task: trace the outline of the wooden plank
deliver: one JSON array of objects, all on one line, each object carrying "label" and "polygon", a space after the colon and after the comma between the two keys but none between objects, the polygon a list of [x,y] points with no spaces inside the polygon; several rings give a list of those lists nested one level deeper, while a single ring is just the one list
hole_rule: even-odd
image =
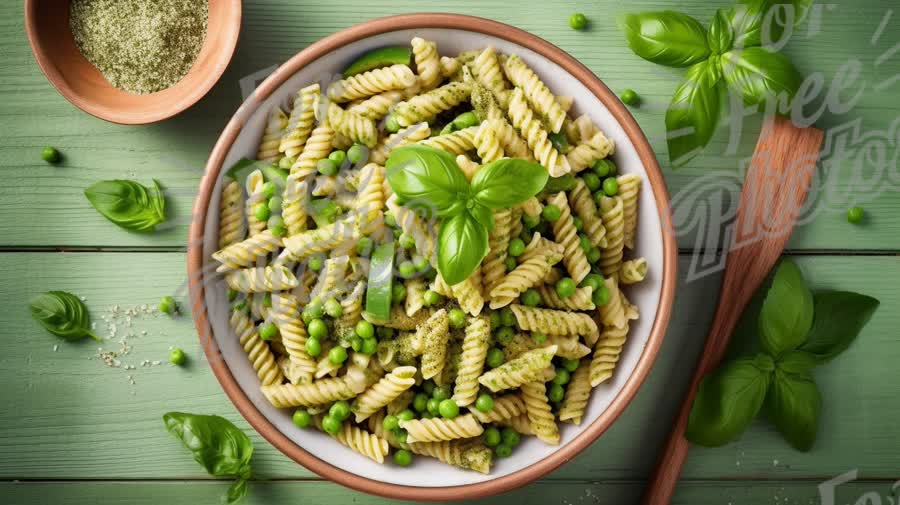
[{"label": "wooden plank", "polygon": [[[125,505],[156,505],[163,502],[172,505],[216,504],[229,485],[224,482],[191,482],[64,482],[42,483],[32,482],[0,483],[0,491],[10,505],[42,505],[47,503]],[[672,505],[746,505],[768,503],[789,505],[796,504],[829,503],[823,500],[818,481],[785,482],[781,481],[746,481],[742,482],[683,482],[673,498]],[[582,482],[560,483],[543,481],[499,496],[468,502],[482,504],[545,505],[549,503],[571,505],[619,505],[623,503],[637,503],[642,487],[641,482]],[[372,496],[345,488],[330,482],[287,482],[252,482],[247,498],[240,503],[247,505],[267,505],[298,502],[314,504],[337,503],[363,503],[376,505],[414,502],[396,501]],[[834,496],[833,503],[895,503],[890,482],[857,481],[836,486],[834,495],[825,490],[825,496]],[[865,496],[868,501],[858,502]]]},{"label": "wooden plank", "polygon": [[[0,71],[0,172],[6,176],[0,191],[0,236],[5,247],[52,246],[183,246],[193,197],[207,155],[222,127],[241,101],[238,79],[255,71],[282,62],[312,42],[335,31],[375,17],[422,10],[421,2],[410,0],[351,0],[337,3],[329,0],[270,0],[244,4],[244,31],[232,64],[217,87],[197,105],[176,118],[155,125],[132,127],[113,125],[81,113],[55,92],[34,63],[24,34],[20,3],[6,2],[0,7],[0,43],[4,56]],[[817,126],[836,130],[851,120],[860,119],[868,140],[850,142],[851,159],[827,171],[834,175],[815,219],[799,228],[790,247],[796,249],[897,249],[900,245],[900,221],[893,219],[900,207],[887,175],[864,163],[865,180],[855,181],[852,161],[884,148],[887,161],[893,159],[895,134],[887,133],[900,110],[894,97],[900,82],[877,90],[875,86],[900,73],[900,58],[887,58],[876,65],[876,58],[897,43],[896,30],[887,29],[874,46],[870,41],[890,1],[828,7],[815,34],[803,28],[785,50],[803,73],[822,72],[828,85],[844,63],[858,61],[860,77],[840,94],[846,100],[861,92],[859,101],[850,112],[827,112]],[[716,227],[700,218],[715,194],[724,193],[726,206],[737,193],[735,169],[752,151],[758,132],[758,117],[745,120],[736,150],[728,149],[730,128],[720,130],[707,154],[676,173],[668,168],[663,125],[664,109],[683,72],[650,64],[630,53],[613,21],[616,13],[669,7],[661,1],[606,2],[580,6],[593,22],[588,32],[570,30],[565,19],[575,6],[561,1],[529,2],[512,9],[501,1],[461,0],[446,5],[430,4],[426,8],[479,15],[519,26],[551,41],[577,57],[600,76],[613,91],[634,87],[645,103],[632,111],[646,132],[666,170],[669,187],[679,203],[676,215],[701,224],[681,227],[680,247],[708,247],[716,242],[704,236],[698,243],[697,231]],[[150,236],[128,233],[109,224],[88,205],[81,191],[94,181],[118,177],[160,179],[169,189],[173,228]],[[685,0],[677,7],[707,22],[717,6],[731,5],[730,1]],[[849,227],[842,214],[857,200],[869,210],[870,220],[864,227]],[[67,159],[60,167],[47,166],[38,157],[42,145],[55,145]],[[702,176],[711,178],[699,190],[696,186]]]},{"label": "wooden plank", "polygon": [[[122,360],[140,365],[143,360],[165,360],[170,345],[183,347],[192,361],[184,370],[164,364],[127,371],[108,367],[94,358],[98,345],[89,341],[68,345],[43,332],[28,316],[24,302],[34,294],[51,289],[71,290],[85,298],[104,336],[101,318],[115,305],[125,308],[157,303],[161,296],[178,292],[184,281],[184,254],[172,253],[5,253],[0,258],[0,291],[0,299],[9,301],[9,309],[0,313],[0,383],[7,384],[6,407],[0,414],[0,455],[0,479],[80,479],[203,478],[203,471],[163,429],[161,415],[171,409],[224,415],[249,432],[255,444],[254,468],[264,478],[307,478],[313,475],[284,457],[249,429],[228,401],[203,361],[190,318],[155,315],[133,319],[133,351]],[[739,442],[721,449],[694,449],[684,471],[687,478],[823,478],[857,467],[865,478],[895,478],[895,414],[900,408],[896,386],[885,378],[900,359],[894,336],[900,324],[900,313],[890,309],[900,302],[897,286],[900,257],[828,257],[813,256],[796,258],[816,286],[860,291],[880,298],[883,305],[857,343],[842,357],[816,373],[825,398],[820,441],[811,453],[794,452],[767,427],[755,424]],[[594,446],[550,476],[554,479],[644,479],[666,430],[710,319],[719,277],[713,276],[688,283],[682,280],[668,337],[650,377],[622,418]],[[682,256],[681,269],[685,272],[689,258]],[[103,348],[119,349],[118,343],[108,343]]]}]

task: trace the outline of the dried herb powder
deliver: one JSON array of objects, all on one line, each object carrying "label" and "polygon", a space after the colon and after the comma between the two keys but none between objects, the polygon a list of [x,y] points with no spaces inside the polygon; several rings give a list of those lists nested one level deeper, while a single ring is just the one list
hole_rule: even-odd
[{"label": "dried herb powder", "polygon": [[114,87],[136,94],[147,94],[170,87],[186,75],[197,57],[206,35],[208,18],[207,0],[73,0],[70,9],[70,25],[77,46],[86,59],[94,65]]}]

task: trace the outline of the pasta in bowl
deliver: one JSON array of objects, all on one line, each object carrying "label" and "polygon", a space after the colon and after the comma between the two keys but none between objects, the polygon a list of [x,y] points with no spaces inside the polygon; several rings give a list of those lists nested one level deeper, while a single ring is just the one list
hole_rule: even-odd
[{"label": "pasta in bowl", "polygon": [[[648,372],[666,330],[674,288],[675,248],[667,215],[667,195],[650,148],[632,119],[602,83],[570,57],[540,39],[499,23],[456,15],[410,15],[372,21],[320,41],[277,70],[243,106],[214,149],[196,206],[201,219],[192,226],[189,267],[196,322],[216,375],[240,411],[276,447],[319,474],[364,491],[405,499],[463,499],[501,492],[539,477],[573,456],[603,432],[624,408]],[[377,60],[358,72],[333,78],[359,56],[379,47],[408,47],[409,61]]]}]

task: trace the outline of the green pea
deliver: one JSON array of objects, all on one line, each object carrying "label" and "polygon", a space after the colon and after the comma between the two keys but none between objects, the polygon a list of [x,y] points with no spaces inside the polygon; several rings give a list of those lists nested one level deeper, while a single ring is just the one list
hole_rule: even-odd
[{"label": "green pea", "polygon": [[342,316],[343,312],[343,308],[339,302],[335,298],[330,298],[325,302],[324,307],[325,313],[329,316],[336,319]]},{"label": "green pea", "polygon": [[416,246],[414,237],[404,232],[400,235],[399,240],[401,246],[405,249],[411,249]]},{"label": "green pea", "polygon": [[396,117],[390,114],[385,121],[385,129],[389,132],[394,133],[400,130],[400,125]]},{"label": "green pea", "polygon": [[522,255],[525,249],[525,245],[522,239],[518,238],[514,238],[509,243],[508,250],[508,254],[513,257],[517,257]]},{"label": "green pea", "polygon": [[355,326],[355,333],[363,339],[367,339],[374,338],[375,333],[374,326],[369,322],[364,320],[360,320]]},{"label": "green pea", "polygon": [[452,122],[452,123],[456,130],[459,130],[474,126],[480,123],[477,115],[473,111],[469,111],[461,114],[456,117]]},{"label": "green pea", "polygon": [[574,280],[568,277],[564,277],[558,281],[555,285],[555,289],[558,295],[562,298],[566,298],[573,295],[575,293],[576,287]]},{"label": "green pea", "polygon": [[316,357],[320,355],[322,350],[320,341],[315,338],[308,338],[306,341],[305,347],[308,354],[312,357]]},{"label": "green pea", "polygon": [[[284,228],[285,224],[283,219],[281,215],[276,214],[272,214],[267,221],[267,226],[271,231],[275,228]],[[277,198],[276,196],[272,199]]]},{"label": "green pea", "polygon": [[359,337],[354,335],[354,336],[350,338],[350,346],[352,350],[356,352],[360,352],[363,346],[363,340]]},{"label": "green pea", "polygon": [[414,265],[410,260],[406,260],[401,262],[398,268],[399,273],[401,277],[408,278],[415,274],[416,270]]},{"label": "green pea", "polygon": [[[413,411],[409,409],[405,409],[396,415],[398,419],[404,421],[409,421],[415,418],[415,415]],[[427,397],[425,397],[425,402],[427,402]]]},{"label": "green pea", "polygon": [[570,372],[574,372],[578,368],[580,364],[579,360],[575,359],[564,359],[562,363],[564,369]]},{"label": "green pea", "polygon": [[259,203],[254,209],[254,217],[259,221],[267,221],[271,214],[271,210],[266,203]]},{"label": "green pea", "polygon": [[402,429],[397,429],[399,430],[395,431],[394,435],[397,441],[401,444],[406,444],[408,436],[408,432],[406,430]]},{"label": "green pea", "polygon": [[435,416],[439,415],[439,409],[440,401],[434,398],[430,398],[426,403],[426,408],[427,412]]},{"label": "green pea", "polygon": [[855,224],[861,223],[865,215],[864,208],[857,206],[848,209],[847,214],[847,218],[848,222]]},{"label": "green pea", "polygon": [[611,177],[607,177],[603,182],[603,191],[606,195],[611,197],[617,195],[619,188],[617,179]]},{"label": "green pea", "polygon": [[485,429],[482,436],[482,440],[485,445],[489,447],[494,447],[500,444],[501,440],[501,436],[500,432],[497,428],[492,426]]},{"label": "green pea", "polygon": [[323,339],[327,337],[328,333],[327,326],[323,320],[319,319],[314,319],[308,324],[307,331],[309,336],[313,338],[319,339]]},{"label": "green pea", "polygon": [[502,345],[508,345],[513,339],[515,335],[515,330],[508,326],[504,326],[497,331],[496,336],[497,341]]},{"label": "green pea", "polygon": [[605,285],[601,285],[597,290],[593,291],[592,296],[592,301],[595,305],[599,306],[604,305],[608,303],[611,295],[608,289]]},{"label": "green pea", "polygon": [[391,295],[392,303],[399,303],[406,299],[407,293],[407,289],[403,284],[399,283],[392,284],[392,291]]},{"label": "green pea", "polygon": [[637,93],[633,89],[627,88],[621,92],[619,96],[622,102],[628,105],[636,105],[639,100]]},{"label": "green pea", "polygon": [[441,416],[446,419],[452,419],[459,415],[459,407],[455,401],[451,399],[447,399],[440,402],[439,407],[439,412]]},{"label": "green pea", "polygon": [[285,156],[280,159],[278,164],[279,168],[286,170],[290,169],[293,164],[295,163],[296,159],[295,157]]},{"label": "green pea", "polygon": [[270,210],[276,210],[281,209],[283,204],[283,200],[281,196],[275,195],[268,200],[267,204]]},{"label": "green pea", "polygon": [[342,422],[341,420],[330,415],[326,415],[322,420],[322,428],[325,432],[333,435],[337,433],[341,430],[342,426]]},{"label": "green pea", "polygon": [[433,395],[432,394],[436,386],[435,382],[431,379],[428,379],[423,382],[421,386],[424,392],[429,395]]},{"label": "green pea", "polygon": [[183,365],[186,361],[186,356],[183,350],[179,348],[173,348],[170,352],[169,357],[169,361],[173,364],[179,366]]},{"label": "green pea", "polygon": [[342,150],[336,150],[329,153],[328,159],[332,160],[339,168],[347,158],[347,154]]},{"label": "green pea", "polygon": [[366,355],[373,355],[377,350],[378,341],[373,338],[368,339],[362,339],[362,346],[360,352]]},{"label": "green pea", "polygon": [[567,369],[563,368],[557,369],[554,377],[552,380],[554,384],[563,385],[567,384],[570,380],[570,373]]},{"label": "green pea", "polygon": [[311,301],[304,309],[304,313],[308,314],[310,316],[310,320],[315,319],[321,319],[324,315],[324,307],[321,301],[317,298]]},{"label": "green pea", "polygon": [[540,304],[541,300],[540,294],[537,290],[533,288],[529,288],[520,296],[520,300],[522,304],[527,306],[534,307]]},{"label": "green pea", "polygon": [[583,220],[579,217],[575,216],[573,216],[573,224],[576,230],[577,231],[581,232],[583,230],[584,226]]},{"label": "green pea", "polygon": [[586,186],[591,192],[595,191],[601,187],[602,181],[600,177],[596,173],[590,172],[585,172],[582,176],[583,181]]},{"label": "green pea", "polygon": [[441,301],[441,296],[433,290],[428,290],[423,294],[424,301],[427,306],[431,306],[437,304]]},{"label": "green pea", "polygon": [[481,393],[477,398],[475,404],[476,409],[481,412],[489,412],[493,409],[494,405],[494,400],[492,396],[485,393]]},{"label": "green pea", "polygon": [[267,199],[275,195],[276,188],[275,184],[271,181],[266,181],[262,186],[262,192]]},{"label": "green pea", "polygon": [[278,224],[274,225],[268,225],[268,227],[273,236],[282,237],[287,236],[287,230],[284,224]]},{"label": "green pea", "polygon": [[427,408],[427,403],[430,398],[423,393],[417,393],[413,401],[412,405],[414,410],[418,412],[424,412]]},{"label": "green pea", "polygon": [[515,258],[511,256],[509,256],[504,260],[505,267],[508,272],[514,270],[518,265],[518,264]]},{"label": "green pea", "polygon": [[522,219],[525,227],[531,229],[537,226],[540,222],[540,215],[531,216],[529,215],[524,215]]},{"label": "green pea", "polygon": [[587,258],[590,263],[595,263],[600,260],[602,254],[599,248],[595,247],[591,247],[586,254]]},{"label": "green pea", "polygon": [[615,167],[614,163],[610,160],[606,159],[597,159],[593,164],[592,168],[595,174],[601,179],[606,177],[615,173]]},{"label": "green pea", "polygon": [[58,150],[49,146],[42,148],[41,157],[45,162],[49,163],[54,164],[60,161],[60,154]]},{"label": "green pea", "polygon": [[331,349],[328,354],[328,358],[331,363],[336,365],[341,364],[346,361],[347,357],[348,357],[346,349],[338,346]]},{"label": "green pea", "polygon": [[548,392],[548,399],[552,402],[557,403],[562,401],[564,397],[565,393],[563,386],[555,383],[549,387]]},{"label": "green pea", "polygon": [[579,245],[585,253],[589,252],[593,246],[588,236],[584,234],[579,234]]},{"label": "green pea", "polygon": [[173,297],[169,296],[164,296],[161,300],[159,304],[159,308],[160,312],[171,315],[175,313],[177,309],[177,305]]},{"label": "green pea", "polygon": [[308,261],[308,266],[311,270],[316,271],[320,271],[323,266],[323,260],[321,256],[311,256]]},{"label": "green pea", "polygon": [[451,327],[456,328],[464,328],[466,321],[465,312],[458,308],[450,309],[449,315],[449,319]]},{"label": "green pea", "polygon": [[355,248],[358,255],[362,257],[367,257],[370,255],[374,245],[372,240],[368,237],[361,237],[357,243]]},{"label": "green pea", "polygon": [[492,311],[490,314],[490,327],[492,330],[497,328],[501,326],[502,324],[501,320],[500,313],[496,311]]},{"label": "green pea", "polygon": [[432,393],[432,397],[438,401],[442,401],[447,399],[451,397],[452,391],[449,386],[444,385],[442,386],[436,386]]},{"label": "green pea", "polygon": [[268,341],[273,339],[278,333],[278,329],[274,323],[265,323],[259,327],[259,337],[263,340]]},{"label": "green pea", "polygon": [[583,13],[575,13],[570,16],[568,21],[571,28],[575,30],[582,30],[586,28],[588,21],[586,17]]},{"label": "green pea", "polygon": [[607,197],[607,196],[601,188],[601,189],[597,191],[593,194],[593,198],[595,202],[598,207],[602,204],[602,200]]},{"label": "green pea", "polygon": [[400,449],[394,453],[393,458],[394,463],[399,466],[404,467],[409,466],[412,462],[412,455],[410,451],[404,449]]},{"label": "green pea", "polygon": [[350,406],[348,402],[344,400],[341,400],[336,402],[330,407],[329,411],[329,415],[333,416],[343,421],[349,417],[351,411]]},{"label": "green pea", "polygon": [[358,143],[354,143],[347,151],[347,157],[351,163],[356,164],[366,158],[368,154],[368,149],[365,145]]},{"label": "green pea", "polygon": [[297,409],[293,414],[292,419],[294,424],[298,427],[302,428],[306,428],[310,426],[312,422],[312,417],[307,410]]},{"label": "green pea", "polygon": [[491,348],[486,357],[486,364],[492,368],[496,368],[502,365],[504,361],[504,355],[503,351],[498,348]]},{"label": "green pea", "polygon": [[549,204],[544,207],[542,211],[542,215],[543,219],[549,222],[554,222],[561,217],[561,211],[559,207],[553,204]]},{"label": "green pea", "polygon": [[328,158],[318,160],[316,167],[319,173],[326,176],[333,176],[337,174],[338,170],[338,165],[332,160]]},{"label": "green pea", "polygon": [[500,311],[501,321],[503,326],[507,326],[511,327],[516,326],[517,320],[515,314],[510,307],[505,307]]},{"label": "green pea", "polygon": [[517,431],[512,428],[507,427],[502,429],[501,433],[502,439],[502,443],[507,445],[511,447],[515,447],[519,444],[521,439],[520,435]]},{"label": "green pea", "polygon": [[542,333],[532,333],[532,339],[538,344],[544,344],[547,340],[548,339],[547,335],[546,335]]},{"label": "green pea", "polygon": [[385,212],[384,213],[384,221],[385,225],[392,228],[396,227],[397,223],[396,224],[396,219],[392,212],[388,211],[387,211]]},{"label": "green pea", "polygon": [[237,297],[239,293],[239,292],[233,289],[229,288],[227,294],[227,298],[229,302],[234,301]]},{"label": "green pea", "polygon": [[500,443],[502,444],[497,445],[494,450],[497,457],[501,458],[505,458],[511,456],[512,452],[512,448],[508,445]]}]

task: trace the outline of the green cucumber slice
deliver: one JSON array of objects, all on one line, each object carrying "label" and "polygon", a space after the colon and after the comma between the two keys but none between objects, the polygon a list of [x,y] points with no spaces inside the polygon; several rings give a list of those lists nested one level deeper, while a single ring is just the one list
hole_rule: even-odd
[{"label": "green cucumber slice", "polygon": [[390,315],[392,292],[393,265],[395,253],[393,242],[387,242],[376,247],[371,258],[367,289],[365,311],[380,320],[388,320]]},{"label": "green cucumber slice", "polygon": [[404,46],[393,46],[391,47],[384,47],[372,50],[359,57],[355,60],[344,70],[343,74],[344,78],[378,68],[398,64],[403,64],[410,65],[412,54],[411,48]]}]

